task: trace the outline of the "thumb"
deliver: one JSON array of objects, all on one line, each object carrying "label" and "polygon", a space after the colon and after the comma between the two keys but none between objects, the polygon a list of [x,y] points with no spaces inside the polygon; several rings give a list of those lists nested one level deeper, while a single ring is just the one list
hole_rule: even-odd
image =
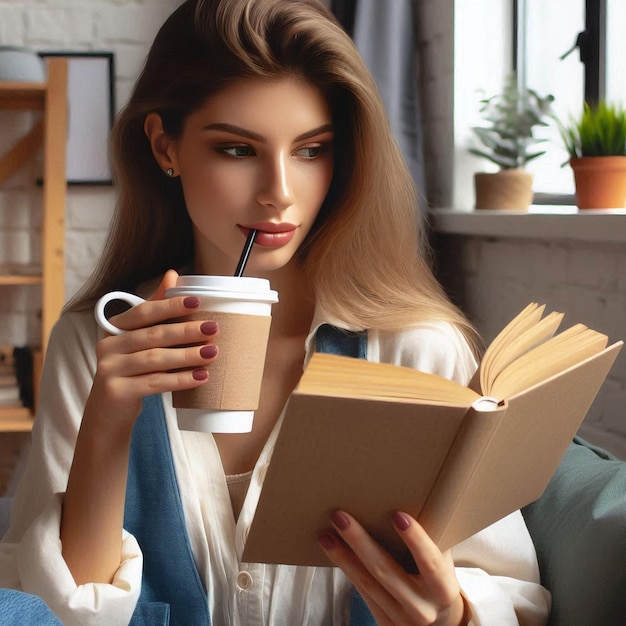
[{"label": "thumb", "polygon": [[171,269],[166,271],[157,289],[153,295],[149,299],[154,300],[165,299],[165,290],[176,285],[176,282],[179,275],[175,270]]}]

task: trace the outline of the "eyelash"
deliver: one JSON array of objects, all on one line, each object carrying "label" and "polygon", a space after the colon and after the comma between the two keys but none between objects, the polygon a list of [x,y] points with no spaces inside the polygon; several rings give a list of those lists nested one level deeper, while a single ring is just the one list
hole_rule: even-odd
[{"label": "eyelash", "polygon": [[[235,159],[245,159],[255,155],[253,148],[247,145],[243,144],[241,145],[221,146],[217,148],[218,152]],[[321,143],[316,145],[308,146],[299,149],[295,151],[296,155],[304,151],[312,151],[317,152],[313,155],[306,156],[300,155],[304,160],[315,160],[327,152],[330,146],[326,143]],[[245,151],[245,154],[238,154],[238,151]]]}]

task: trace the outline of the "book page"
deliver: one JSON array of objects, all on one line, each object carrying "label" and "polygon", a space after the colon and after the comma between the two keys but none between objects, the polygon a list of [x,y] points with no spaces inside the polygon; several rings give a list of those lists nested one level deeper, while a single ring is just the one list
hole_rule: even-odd
[{"label": "book page", "polygon": [[509,398],[567,369],[604,350],[608,342],[608,337],[581,324],[577,324],[531,350],[512,363],[497,376],[490,391],[492,395],[505,397]]},{"label": "book page", "polygon": [[496,379],[506,367],[526,353],[552,337],[558,328],[564,316],[563,313],[551,312],[544,318],[524,329],[520,328],[521,334],[517,335],[511,334],[509,343],[503,344],[492,356],[481,379],[481,389],[492,389]]},{"label": "book page", "polygon": [[485,390],[489,388],[488,381],[491,377],[492,364],[506,348],[512,338],[517,337],[533,326],[541,319],[545,306],[533,302],[529,304],[517,315],[500,331],[487,348],[483,356],[479,370],[480,390]]},{"label": "book page", "polygon": [[479,397],[477,393],[455,382],[436,375],[418,371],[411,368],[322,353],[314,353],[297,387],[298,393],[336,397],[372,399],[400,399],[468,407]]}]

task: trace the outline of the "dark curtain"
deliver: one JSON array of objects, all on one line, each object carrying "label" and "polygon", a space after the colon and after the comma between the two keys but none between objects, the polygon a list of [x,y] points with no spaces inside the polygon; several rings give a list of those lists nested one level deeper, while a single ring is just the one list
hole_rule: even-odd
[{"label": "dark curtain", "polygon": [[331,8],[344,28],[352,37],[368,68],[374,76],[389,116],[393,133],[403,153],[419,192],[422,208],[426,211],[426,191],[423,162],[423,137],[417,78],[417,68],[414,6],[412,0],[332,0]]}]

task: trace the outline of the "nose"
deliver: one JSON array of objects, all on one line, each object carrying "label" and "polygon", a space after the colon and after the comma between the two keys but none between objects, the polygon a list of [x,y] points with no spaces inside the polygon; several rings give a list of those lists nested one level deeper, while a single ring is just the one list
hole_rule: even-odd
[{"label": "nose", "polygon": [[268,160],[266,165],[261,172],[261,179],[257,198],[259,203],[268,208],[279,211],[287,208],[294,203],[293,182],[290,172],[289,155],[281,152],[273,158]]}]

